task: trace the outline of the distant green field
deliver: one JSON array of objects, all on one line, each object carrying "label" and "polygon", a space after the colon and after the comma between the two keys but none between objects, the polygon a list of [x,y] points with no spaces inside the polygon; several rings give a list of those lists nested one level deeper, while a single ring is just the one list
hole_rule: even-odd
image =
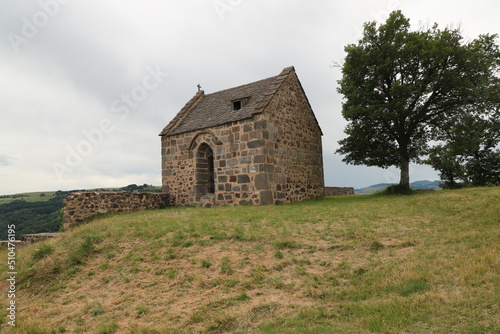
[{"label": "distant green field", "polygon": [[0,198],[0,205],[3,204],[9,203],[15,200],[24,200],[28,202],[31,202],[46,201],[54,197],[55,193],[55,191],[49,191],[45,192],[39,192],[23,193],[11,195],[5,195],[1,197]]},{"label": "distant green field", "polygon": [[[44,191],[40,192],[36,192],[22,193],[10,195],[6,195],[0,196],[0,205],[9,203],[15,200],[23,200],[27,202],[32,202],[47,201],[51,198],[55,198],[56,191]],[[118,191],[129,190],[128,187],[132,191],[134,190],[131,184],[130,186],[118,188],[107,188],[85,189],[88,190],[113,191]],[[138,186],[137,188],[140,188],[140,191],[151,192],[158,191],[162,190],[160,186],[154,186],[150,185],[146,187],[142,186]]]}]

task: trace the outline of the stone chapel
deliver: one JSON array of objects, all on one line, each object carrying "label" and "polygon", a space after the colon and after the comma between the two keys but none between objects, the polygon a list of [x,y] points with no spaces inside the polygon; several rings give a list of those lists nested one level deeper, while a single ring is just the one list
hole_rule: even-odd
[{"label": "stone chapel", "polygon": [[161,132],[162,176],[162,191],[170,193],[176,205],[193,205],[209,207],[215,205],[238,205],[243,204],[264,205],[298,201],[323,195],[324,185],[322,150],[322,132],[293,66],[284,69],[279,75],[244,85],[209,94],[200,89]]}]

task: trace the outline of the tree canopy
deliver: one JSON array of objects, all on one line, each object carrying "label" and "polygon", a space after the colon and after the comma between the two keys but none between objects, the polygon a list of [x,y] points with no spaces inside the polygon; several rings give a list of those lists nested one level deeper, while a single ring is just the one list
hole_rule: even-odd
[{"label": "tree canopy", "polygon": [[500,151],[497,147],[500,143],[500,107],[490,113],[484,113],[480,115],[470,112],[465,112],[456,119],[453,126],[443,127],[443,141],[431,148],[429,156],[426,162],[439,172],[445,188],[458,188],[464,186],[475,186],[500,185]]},{"label": "tree canopy", "polygon": [[348,124],[345,130],[347,137],[339,141],[340,147],[336,152],[345,155],[343,161],[357,165],[361,164],[386,168],[393,166],[401,168],[401,185],[409,186],[409,162],[423,163],[421,158],[430,153],[430,143],[443,138],[443,129],[452,125],[453,120],[469,110],[477,112],[487,110],[486,106],[498,105],[498,74],[500,66],[500,54],[495,35],[482,35],[471,41],[465,41],[459,29],[440,29],[437,24],[430,28],[411,32],[409,20],[399,11],[393,11],[386,22],[377,27],[376,22],[365,23],[362,39],[357,43],[344,47],[347,54],[342,69],[342,78],[339,82],[338,92],[344,95],[342,113]]}]

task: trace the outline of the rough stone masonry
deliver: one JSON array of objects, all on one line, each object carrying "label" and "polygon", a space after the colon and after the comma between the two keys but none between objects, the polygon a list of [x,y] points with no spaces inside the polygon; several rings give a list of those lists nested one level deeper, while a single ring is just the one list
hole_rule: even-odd
[{"label": "rough stone masonry", "polygon": [[324,182],[322,153],[321,130],[293,66],[283,69],[280,75],[245,85],[207,95],[201,90],[187,103],[161,133],[163,191],[171,193],[176,205],[197,205],[201,206],[246,204],[263,205],[298,201],[323,195]]},{"label": "rough stone masonry", "polygon": [[94,216],[99,214],[140,211],[142,210],[161,209],[173,205],[172,199],[170,195],[166,193],[143,193],[121,192],[76,192],[67,196],[64,200],[64,211],[63,218],[64,230],[67,231]]}]

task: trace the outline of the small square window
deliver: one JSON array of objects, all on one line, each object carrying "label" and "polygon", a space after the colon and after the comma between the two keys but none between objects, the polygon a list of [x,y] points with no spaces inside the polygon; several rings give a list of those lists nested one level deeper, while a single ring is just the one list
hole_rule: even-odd
[{"label": "small square window", "polygon": [[232,104],[233,110],[236,111],[241,109],[243,105],[242,100],[235,100],[237,101],[233,101]]},{"label": "small square window", "polygon": [[245,107],[248,102],[250,98],[251,97],[245,97],[235,100],[231,101],[232,111],[236,111],[240,110]]}]

